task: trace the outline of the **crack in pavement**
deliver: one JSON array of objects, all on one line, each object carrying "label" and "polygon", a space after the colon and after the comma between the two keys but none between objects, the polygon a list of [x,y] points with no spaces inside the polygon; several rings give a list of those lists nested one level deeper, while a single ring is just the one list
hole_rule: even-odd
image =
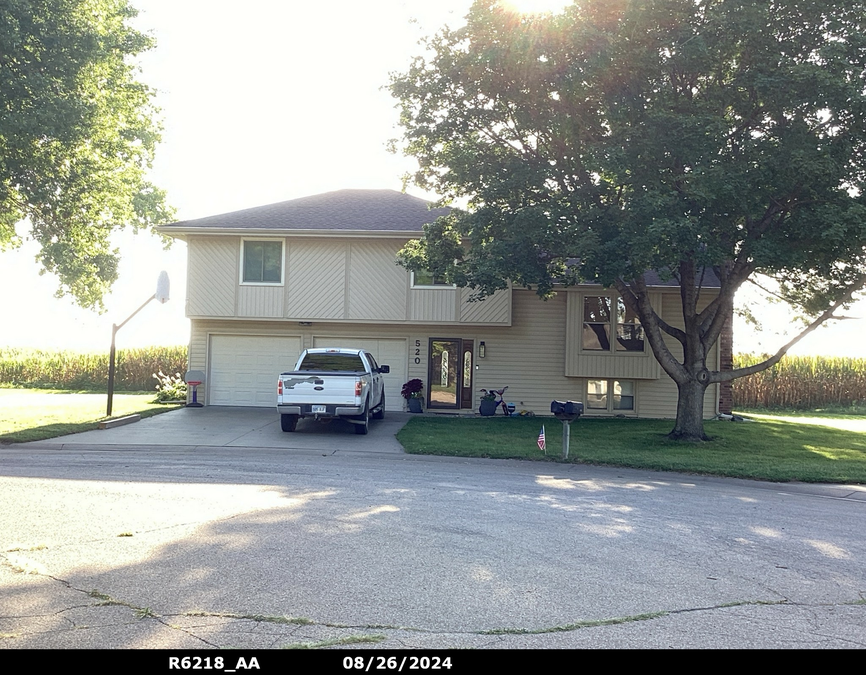
[{"label": "crack in pavement", "polygon": [[[494,638],[487,644],[494,645],[501,643],[506,636],[526,636],[573,632],[581,629],[648,621],[679,614],[715,611],[745,606],[840,607],[866,607],[862,598],[840,603],[805,603],[793,602],[786,598],[779,600],[743,600],[707,606],[680,608],[626,616],[580,621],[559,625],[536,628],[513,628],[507,627],[483,630],[437,630],[420,627],[385,624],[347,624],[313,620],[303,617],[203,611],[157,614],[148,607],[140,607],[132,603],[117,599],[96,589],[88,590],[78,588],[68,581],[48,574],[34,573],[38,576],[47,578],[75,592],[83,594],[98,601],[94,604],[74,605],[46,614],[1,617],[8,619],[56,616],[72,610],[108,606],[125,607],[137,615],[136,623],[149,618],[172,630],[180,632],[210,647],[219,648],[223,646],[201,636],[194,629],[172,623],[171,619],[181,617],[209,617],[293,627],[289,635],[294,635],[304,628],[326,628],[344,630],[374,630],[394,632],[413,632],[436,636],[455,635],[488,636]],[[323,648],[333,646],[387,641],[388,636],[374,635],[351,635],[345,637],[303,640],[297,643],[283,644],[283,648]],[[36,631],[14,634],[17,638],[29,634],[44,634],[89,629],[93,626],[80,626],[68,617],[63,617],[71,627],[50,631]],[[816,637],[841,640],[854,646],[863,647],[866,643],[815,632]],[[412,641],[392,636],[398,644],[408,647]],[[271,642],[272,646],[285,639],[276,635]]]}]

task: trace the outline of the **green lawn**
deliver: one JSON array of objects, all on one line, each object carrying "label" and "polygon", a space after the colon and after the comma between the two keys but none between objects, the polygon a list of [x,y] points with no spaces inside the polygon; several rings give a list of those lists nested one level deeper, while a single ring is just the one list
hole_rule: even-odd
[{"label": "green lawn", "polygon": [[[25,389],[0,389],[0,443],[35,441],[97,428],[98,422],[105,419],[107,397],[106,393],[80,393]],[[154,392],[114,394],[112,417],[119,417],[135,413],[145,417],[174,409],[178,406],[151,403],[155,397]]]},{"label": "green lawn", "polygon": [[[743,423],[708,421],[704,430],[714,440],[701,444],[686,444],[667,440],[666,435],[673,426],[673,421],[620,419],[580,419],[572,424],[569,462],[580,462],[777,481],[866,483],[866,433],[769,416]],[[409,453],[477,457],[527,459],[562,462],[562,423],[552,418],[441,418],[426,416],[412,419],[396,436]],[[546,432],[547,456],[539,450],[536,442],[543,423]]]}]

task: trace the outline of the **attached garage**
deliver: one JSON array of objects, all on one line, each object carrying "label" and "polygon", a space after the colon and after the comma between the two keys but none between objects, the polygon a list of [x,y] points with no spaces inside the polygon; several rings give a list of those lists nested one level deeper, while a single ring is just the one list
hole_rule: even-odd
[{"label": "attached garage", "polygon": [[210,335],[209,346],[208,401],[210,405],[259,407],[272,407],[276,405],[276,383],[279,373],[293,369],[302,350],[300,337],[285,337],[237,335]]},{"label": "attached garage", "polygon": [[313,340],[313,346],[319,348],[326,347],[352,349],[363,349],[369,351],[380,365],[390,365],[390,373],[383,376],[385,384],[386,410],[395,411],[403,411],[403,400],[400,395],[402,386],[407,380],[408,347],[406,339],[349,338],[343,337],[316,336]]}]

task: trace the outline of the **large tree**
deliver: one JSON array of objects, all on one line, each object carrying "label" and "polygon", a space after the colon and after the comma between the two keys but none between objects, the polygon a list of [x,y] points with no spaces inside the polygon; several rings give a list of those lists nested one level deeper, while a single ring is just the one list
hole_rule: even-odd
[{"label": "large tree", "polygon": [[118,251],[111,248],[110,235],[114,229],[129,225],[136,229],[172,220],[173,213],[164,202],[164,193],[145,180],[160,133],[153,101],[154,92],[138,81],[134,57],[154,46],[152,39],[129,25],[138,12],[124,0],[0,0],[0,250],[20,244],[15,227],[24,219],[29,220],[30,236],[42,246],[38,260],[44,270],[58,275],[60,295],[69,295],[83,307],[101,308],[103,297],[117,277]]},{"label": "large tree", "polygon": [[[424,240],[405,247],[401,260],[407,267],[425,267],[487,295],[511,281],[548,296],[557,286],[588,282],[614,288],[639,318],[652,352],[680,392],[673,438],[703,439],[703,394],[708,386],[750,374],[775,364],[801,335],[765,362],[748,368],[718,372],[707,361],[742,284],[758,273],[776,279],[779,293],[813,319],[806,333],[847,305],[866,280],[866,206],[863,199],[866,167],[866,5],[862,0],[578,0],[557,15],[523,15],[494,0],[477,0],[460,29],[444,29],[426,41],[427,50],[405,73],[393,76],[390,87],[401,106],[402,150],[419,161],[416,184],[466,206],[428,227]],[[652,304],[644,275],[651,269],[679,282],[684,327],[668,325]],[[712,269],[718,290],[705,288]]]}]

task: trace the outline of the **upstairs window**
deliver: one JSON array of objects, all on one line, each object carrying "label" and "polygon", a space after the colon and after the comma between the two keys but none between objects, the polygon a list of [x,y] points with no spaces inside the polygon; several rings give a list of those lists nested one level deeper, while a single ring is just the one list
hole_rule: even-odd
[{"label": "upstairs window", "polygon": [[583,311],[583,335],[582,344],[584,350],[599,351],[610,351],[611,319],[611,301],[609,297],[603,296],[585,296]]},{"label": "upstairs window", "polygon": [[420,271],[412,271],[412,287],[453,287],[453,284],[449,283],[443,276],[434,275],[426,270]]},{"label": "upstairs window", "polygon": [[282,284],[283,250],[283,241],[243,240],[242,245],[242,283],[261,284]]},{"label": "upstairs window", "polygon": [[[607,296],[583,296],[583,322],[582,347],[584,351],[615,352],[644,352],[645,337],[640,321],[635,312],[628,308],[620,297],[613,299]],[[616,340],[610,340],[613,333]]]},{"label": "upstairs window", "polygon": [[616,351],[640,352],[644,352],[645,336],[640,321],[636,313],[629,309],[621,298],[617,298],[617,324]]}]

